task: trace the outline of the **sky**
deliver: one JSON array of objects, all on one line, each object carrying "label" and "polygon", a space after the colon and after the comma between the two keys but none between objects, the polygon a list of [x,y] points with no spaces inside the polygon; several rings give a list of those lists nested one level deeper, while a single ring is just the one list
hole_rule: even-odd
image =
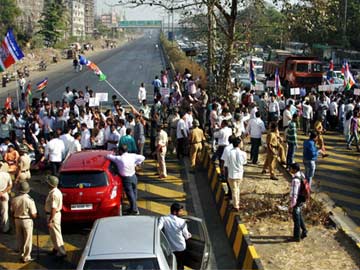
[{"label": "sky", "polygon": [[[127,8],[121,6],[115,7],[115,9],[118,13],[122,15],[125,10],[125,15],[127,20],[163,20],[167,19],[167,17],[166,13],[163,9],[159,8],[152,7],[146,6],[134,8]],[[119,0],[96,0],[96,8],[97,14],[105,13],[111,10],[112,9],[105,4],[111,4],[109,5],[115,4],[119,2]]]}]

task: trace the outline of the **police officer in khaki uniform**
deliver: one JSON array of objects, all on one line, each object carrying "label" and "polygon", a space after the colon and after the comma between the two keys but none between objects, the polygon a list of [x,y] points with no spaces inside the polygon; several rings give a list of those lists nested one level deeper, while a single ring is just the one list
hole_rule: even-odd
[{"label": "police officer in khaki uniform", "polygon": [[286,164],[286,160],[285,153],[284,149],[281,143],[281,139],[277,125],[277,123],[273,122],[270,125],[270,131],[267,136],[267,152],[266,159],[264,164],[262,173],[266,173],[266,169],[269,168],[270,175],[270,179],[274,180],[278,180],[278,179],[275,175],[276,160],[279,156],[281,164]]},{"label": "police officer in khaki uniform", "polygon": [[23,147],[19,149],[20,159],[19,157],[18,168],[18,172],[16,178],[16,182],[18,182],[29,181],[31,178],[30,170],[31,160],[28,154],[28,150],[24,147]]},{"label": "police officer in khaki uniform", "polygon": [[[9,207],[9,193],[11,190],[12,186],[12,182],[10,174],[6,171],[1,170],[0,173],[0,230],[5,233],[7,233],[10,229],[9,217],[8,213]],[[2,169],[3,165],[4,164],[0,162],[0,169]]]},{"label": "police officer in khaki uniform", "polygon": [[15,219],[16,236],[18,249],[21,255],[21,258],[24,263],[29,262],[34,260],[31,257],[32,246],[33,230],[33,221],[37,216],[37,211],[34,200],[28,195],[30,187],[28,182],[24,181],[19,184],[19,195],[15,197],[12,201],[11,207],[11,211]]},{"label": "police officer in khaki uniform", "polygon": [[66,257],[66,252],[64,248],[64,244],[61,231],[61,211],[63,203],[63,197],[61,191],[57,187],[60,180],[55,176],[47,176],[47,182],[49,186],[50,190],[45,203],[45,209],[49,231],[50,237],[52,241],[53,245],[53,250],[49,253],[58,257]]},{"label": "police officer in khaki uniform", "polygon": [[190,155],[191,169],[194,170],[197,162],[198,156],[201,152],[203,146],[202,143],[206,140],[204,134],[203,130],[199,128],[200,124],[198,120],[196,118],[193,122],[193,128],[190,133],[189,137],[190,149]]}]

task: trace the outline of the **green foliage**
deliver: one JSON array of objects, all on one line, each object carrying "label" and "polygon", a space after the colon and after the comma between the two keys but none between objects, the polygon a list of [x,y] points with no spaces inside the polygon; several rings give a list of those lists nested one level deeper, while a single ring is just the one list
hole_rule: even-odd
[{"label": "green foliage", "polygon": [[61,0],[46,0],[45,5],[44,11],[42,14],[43,19],[40,20],[39,23],[41,29],[38,33],[43,36],[45,45],[49,47],[53,47],[59,40],[64,34],[64,32],[67,28],[66,13],[66,8]]},{"label": "green foliage", "polygon": [[10,28],[15,28],[15,21],[16,17],[20,15],[21,13],[20,9],[18,8],[16,4],[16,0],[0,0],[0,36],[3,37],[6,33],[9,27]]}]

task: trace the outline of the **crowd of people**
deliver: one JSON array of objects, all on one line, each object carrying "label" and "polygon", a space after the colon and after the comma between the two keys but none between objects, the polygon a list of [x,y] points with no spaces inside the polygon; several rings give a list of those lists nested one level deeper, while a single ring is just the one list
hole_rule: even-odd
[{"label": "crowd of people", "polygon": [[[57,176],[62,162],[73,153],[84,150],[95,149],[104,149],[131,153],[156,159],[159,178],[167,178],[166,159],[167,154],[175,154],[180,159],[189,155],[192,172],[196,168],[204,143],[208,142],[213,151],[212,162],[219,162],[222,180],[228,183],[234,211],[240,211],[240,191],[244,175],[244,166],[248,163],[259,164],[259,148],[264,145],[266,153],[262,174],[270,173],[270,179],[277,180],[276,165],[278,161],[293,172],[296,184],[292,185],[291,202],[296,230],[293,235],[296,240],[305,237],[307,232],[301,219],[301,203],[298,203],[300,166],[293,161],[298,144],[298,133],[301,132],[310,138],[303,143],[303,154],[304,176],[311,186],[315,171],[318,155],[328,156],[323,135],[329,130],[337,131],[344,134],[344,147],[351,149],[352,143],[360,152],[358,139],[360,99],[349,92],[328,92],[319,93],[314,90],[291,97],[277,96],[270,91],[258,94],[254,90],[238,87],[226,97],[209,96],[205,88],[198,83],[187,68],[183,74],[178,73],[172,78],[168,69],[160,72],[160,76],[156,76],[151,85],[140,84],[137,99],[139,103],[126,106],[114,94],[111,107],[103,111],[98,107],[89,107],[89,101],[96,93],[88,86],[82,91],[66,87],[61,100],[49,100],[46,92],[42,92],[41,97],[33,100],[29,105],[24,99],[20,108],[3,108],[0,125],[0,152],[8,177],[1,177],[6,183],[0,192],[1,204],[1,227],[4,232],[8,231],[8,219],[9,191],[13,189],[27,195],[29,188],[26,184],[31,177],[30,172],[34,170],[50,170],[53,177],[48,182],[51,187],[56,188],[58,181]],[[58,218],[57,213],[61,208],[61,201],[59,198],[55,208],[48,208],[50,228],[53,228],[54,251],[61,257],[65,254],[58,236]],[[19,217],[14,203],[15,218],[23,220],[36,217],[36,209],[29,203],[29,208]],[[127,194],[132,201],[130,214],[140,214],[136,206],[136,185],[131,185],[132,193]],[[22,259],[27,262],[30,257],[28,251],[22,251]],[[244,147],[249,141],[251,146],[249,159]],[[30,244],[28,239],[22,239],[19,247]],[[148,137],[150,147],[144,147]],[[23,223],[19,228],[27,227]],[[299,233],[301,227],[303,232]]]}]

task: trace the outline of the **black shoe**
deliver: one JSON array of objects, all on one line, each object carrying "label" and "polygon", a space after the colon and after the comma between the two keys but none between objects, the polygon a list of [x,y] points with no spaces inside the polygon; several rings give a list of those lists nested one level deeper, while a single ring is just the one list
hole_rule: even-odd
[{"label": "black shoe", "polygon": [[55,249],[53,249],[46,254],[53,256],[57,254],[57,250]]},{"label": "black shoe", "polygon": [[307,237],[307,231],[303,231],[301,235],[301,239],[303,239]]},{"label": "black shoe", "polygon": [[299,238],[292,237],[288,238],[286,242],[299,242],[302,240]]}]

